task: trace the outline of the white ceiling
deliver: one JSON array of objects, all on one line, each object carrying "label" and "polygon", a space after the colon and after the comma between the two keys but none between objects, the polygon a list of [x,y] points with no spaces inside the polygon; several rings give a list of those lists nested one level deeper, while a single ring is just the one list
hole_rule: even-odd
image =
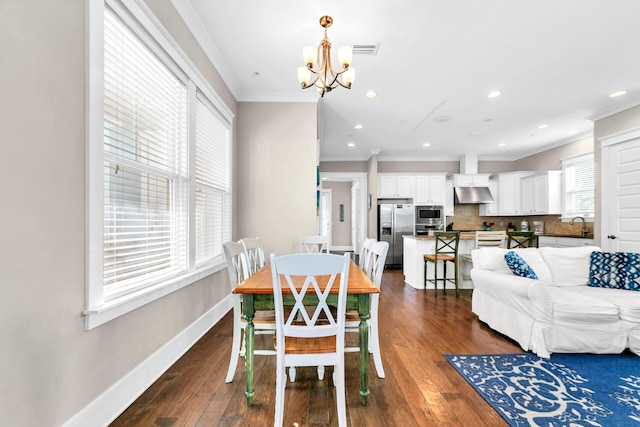
[{"label": "white ceiling", "polygon": [[[406,0],[394,2],[380,0],[322,1],[294,0],[264,1],[172,0],[238,101],[318,101],[318,95],[313,88],[301,91],[295,72],[302,64],[302,48],[308,44],[318,45],[324,33],[318,22],[321,15],[331,15],[335,20],[327,35],[333,46],[332,59],[337,63],[337,47],[358,44],[379,44],[377,56],[354,55],[352,66],[357,70],[352,90],[339,88],[325,95],[320,107],[323,112],[320,155],[322,160],[363,160],[370,157],[372,150],[380,150],[380,159],[453,159],[470,152],[485,160],[512,160],[592,134],[593,119],[640,104],[640,0]],[[363,96],[367,90],[376,90],[380,95],[371,101]],[[625,96],[609,99],[608,94],[622,90],[629,92]],[[503,95],[491,100],[485,96],[496,89]],[[363,124],[364,130],[353,130],[354,124]]]}]

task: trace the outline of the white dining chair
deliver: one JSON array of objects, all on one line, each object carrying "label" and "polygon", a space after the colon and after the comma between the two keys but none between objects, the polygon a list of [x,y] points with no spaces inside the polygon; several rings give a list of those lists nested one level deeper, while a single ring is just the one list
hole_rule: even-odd
[{"label": "white dining chair", "polygon": [[[240,294],[232,294],[233,302],[233,334],[230,361],[225,382],[232,382],[237,367],[238,359],[245,356],[245,347],[243,337],[243,333],[246,323],[242,314],[242,299]],[[233,288],[246,279],[249,275],[246,259],[243,245],[237,242],[230,241],[223,244],[223,249],[226,261],[231,287]],[[256,335],[265,334],[275,334],[275,311],[257,311],[253,320]],[[274,349],[254,349],[254,355],[275,355]]]},{"label": "white dining chair", "polygon": [[306,235],[300,237],[300,253],[329,253],[329,237],[320,235]]},{"label": "white dining chair", "polygon": [[366,238],[363,243],[359,257],[359,266],[363,271],[367,271],[367,265],[370,251],[371,247],[376,241],[376,239],[370,238]]},{"label": "white dining chair", "polygon": [[238,240],[243,246],[245,257],[247,262],[248,270],[249,275],[252,275],[262,268],[265,264],[265,258],[262,245],[258,237],[249,237]]},{"label": "white dining chair", "polygon": [[[349,255],[298,254],[279,256],[271,255],[271,262],[276,318],[276,401],[274,426],[283,426],[285,391],[287,382],[286,368],[290,366],[334,366],[333,382],[336,389],[337,417],[339,426],[347,426],[346,411],[344,361],[344,344],[347,286],[350,262]],[[283,301],[283,288],[294,297],[294,305],[290,312],[285,312]],[[327,302],[330,292],[333,288],[338,290],[337,306],[334,313]],[[303,299],[306,295],[316,298],[318,302],[312,309],[304,306]]]},{"label": "white dining chair", "polygon": [[[385,375],[382,363],[379,340],[378,323],[378,310],[380,294],[376,293],[371,295],[371,300],[370,315],[367,323],[369,330],[369,346],[368,351],[373,356],[377,374],[379,378],[385,378]],[[389,242],[375,241],[370,250],[369,262],[368,269],[364,271],[380,290],[384,267],[389,247]],[[347,314],[345,325],[346,333],[359,333],[359,329],[360,319],[357,311],[351,309]],[[345,352],[357,352],[361,349],[357,347],[346,347]]]}]

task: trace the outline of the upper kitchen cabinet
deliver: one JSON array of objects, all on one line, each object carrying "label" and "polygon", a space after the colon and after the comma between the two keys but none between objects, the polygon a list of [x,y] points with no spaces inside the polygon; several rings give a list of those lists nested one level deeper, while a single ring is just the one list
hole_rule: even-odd
[{"label": "upper kitchen cabinet", "polygon": [[416,196],[413,202],[417,205],[446,205],[446,174],[441,174],[417,175],[416,178]]},{"label": "upper kitchen cabinet", "polygon": [[561,214],[561,171],[548,171],[548,172],[525,177],[521,179],[521,205],[523,214]]},{"label": "upper kitchen cabinet", "polygon": [[498,178],[494,178],[488,180],[488,187],[492,196],[494,199],[494,203],[487,203],[479,205],[479,216],[495,216],[499,215],[498,207],[499,207]]},{"label": "upper kitchen cabinet", "polygon": [[453,174],[453,183],[454,187],[487,187],[489,182],[490,174]]},{"label": "upper kitchen cabinet", "polygon": [[498,215],[522,215],[521,188],[521,178],[535,174],[534,172],[522,171],[514,172],[501,173],[494,176],[497,181],[498,187]]},{"label": "upper kitchen cabinet", "polygon": [[378,198],[410,198],[415,199],[416,195],[416,176],[412,175],[384,174],[382,173],[378,175]]}]

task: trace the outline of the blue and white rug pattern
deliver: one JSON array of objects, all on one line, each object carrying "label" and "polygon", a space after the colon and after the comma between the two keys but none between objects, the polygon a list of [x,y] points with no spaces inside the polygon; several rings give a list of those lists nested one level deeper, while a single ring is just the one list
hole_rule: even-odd
[{"label": "blue and white rug pattern", "polygon": [[561,426],[571,427],[586,426],[596,427],[615,426],[640,426],[640,357],[632,355],[600,355],[562,354],[552,355],[551,359],[542,359],[530,353],[522,354],[468,355],[444,355],[456,369],[511,426],[538,426],[542,427]]}]

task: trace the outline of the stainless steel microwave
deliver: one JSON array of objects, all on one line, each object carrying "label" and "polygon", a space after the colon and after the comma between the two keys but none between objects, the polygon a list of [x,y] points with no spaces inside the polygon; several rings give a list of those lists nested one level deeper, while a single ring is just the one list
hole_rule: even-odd
[{"label": "stainless steel microwave", "polygon": [[422,206],[415,206],[415,218],[416,224],[435,225],[439,225],[444,224],[445,218],[444,210],[444,206],[440,205],[424,205]]}]

